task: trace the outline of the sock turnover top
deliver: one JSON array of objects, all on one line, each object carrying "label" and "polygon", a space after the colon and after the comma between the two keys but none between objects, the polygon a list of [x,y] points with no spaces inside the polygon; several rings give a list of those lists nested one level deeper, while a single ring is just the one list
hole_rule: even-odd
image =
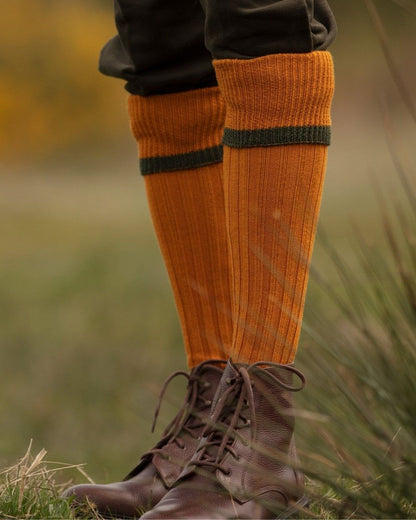
[{"label": "sock turnover top", "polygon": [[276,54],[248,60],[227,59],[214,61],[218,82],[227,105],[227,111],[224,135],[224,144],[233,147],[268,146],[284,144],[330,144],[330,109],[334,88],[333,64],[331,54],[325,50],[302,54]]},{"label": "sock turnover top", "polygon": [[143,97],[134,94],[129,97],[128,106],[132,132],[139,145],[140,167],[143,175],[168,171],[184,170],[222,161],[222,148],[221,144],[225,115],[225,104],[217,86],[178,93]]}]

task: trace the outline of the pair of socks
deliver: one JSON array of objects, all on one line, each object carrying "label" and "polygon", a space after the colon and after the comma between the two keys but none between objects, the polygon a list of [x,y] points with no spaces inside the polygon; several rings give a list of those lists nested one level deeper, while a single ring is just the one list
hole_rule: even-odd
[{"label": "pair of socks", "polygon": [[261,360],[286,364],[294,361],[300,333],[309,268],[319,212],[330,133],[330,108],[334,87],[332,58],[325,50],[305,54],[276,54],[248,60],[214,60],[218,86],[177,93],[143,97],[132,94],[129,99],[129,112],[132,131],[138,143],[140,162],[153,222],[172,286],[183,334],[188,364],[191,368],[208,359],[228,359],[248,363]]}]

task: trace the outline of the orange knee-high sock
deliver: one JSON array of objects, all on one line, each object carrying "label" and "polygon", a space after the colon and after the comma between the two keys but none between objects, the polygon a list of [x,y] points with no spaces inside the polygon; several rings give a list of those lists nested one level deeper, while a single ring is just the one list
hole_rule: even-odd
[{"label": "orange knee-high sock", "polygon": [[222,148],[221,144],[225,115],[225,105],[217,86],[179,93],[141,97],[133,94],[129,99],[129,114],[133,133],[138,142],[141,170],[144,177],[151,215],[172,286],[182,328],[188,363],[192,367],[205,360],[215,358],[227,359],[232,334],[228,246],[224,221],[225,217],[222,164]]},{"label": "orange knee-high sock", "polygon": [[330,133],[330,108],[334,87],[332,59],[328,52],[319,51],[306,54],[290,54],[270,55],[249,60],[218,60],[214,62],[219,85],[226,102],[226,118],[224,136],[224,184],[232,277],[233,317],[234,327],[231,354],[235,360],[250,362],[261,360],[289,363],[294,360],[300,332],[308,275],[320,204]]}]

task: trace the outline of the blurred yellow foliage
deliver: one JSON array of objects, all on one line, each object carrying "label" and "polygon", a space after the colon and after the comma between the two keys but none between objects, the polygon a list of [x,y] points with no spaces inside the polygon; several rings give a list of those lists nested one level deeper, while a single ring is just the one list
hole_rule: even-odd
[{"label": "blurred yellow foliage", "polygon": [[2,14],[0,22],[0,161],[16,160],[23,162],[48,158],[65,149],[80,149],[84,146],[97,145],[109,138],[113,138],[126,122],[123,111],[125,98],[122,81],[105,79],[96,69],[101,46],[115,33],[112,10],[112,2],[102,3],[73,0],[14,0],[2,3]]},{"label": "blurred yellow foliage", "polygon": [[[101,47],[115,34],[112,0],[4,0],[1,4],[0,31],[0,165],[15,162],[29,164],[84,151],[119,146],[128,134],[125,93],[122,80],[105,78],[96,70]],[[379,108],[379,103],[372,103],[383,89],[389,97],[389,110],[394,110],[401,102],[390,76],[375,31],[362,0],[330,0],[339,24],[339,35],[332,49],[335,57],[337,76],[337,94],[335,102],[345,110],[344,117],[359,113],[370,119]],[[413,92],[416,84],[414,61],[414,19],[406,11],[390,0],[379,0],[377,4],[388,38],[388,45],[409,92]]]}]

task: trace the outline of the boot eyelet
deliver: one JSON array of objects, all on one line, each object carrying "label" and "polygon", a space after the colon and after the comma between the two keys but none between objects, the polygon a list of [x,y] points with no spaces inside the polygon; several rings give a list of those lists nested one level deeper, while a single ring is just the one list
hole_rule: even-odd
[{"label": "boot eyelet", "polygon": [[228,468],[225,473],[226,476],[230,476],[232,472],[230,468]]}]

